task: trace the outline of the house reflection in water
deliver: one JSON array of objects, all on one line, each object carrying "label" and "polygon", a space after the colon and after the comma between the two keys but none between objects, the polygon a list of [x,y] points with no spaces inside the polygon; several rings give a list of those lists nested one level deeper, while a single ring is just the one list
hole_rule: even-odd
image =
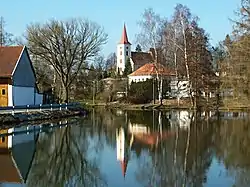
[{"label": "house reflection in water", "polygon": [[0,167],[1,165],[0,174],[0,186],[7,186],[11,184],[20,184],[17,186],[22,186],[22,184],[25,184],[32,162],[35,151],[35,145],[38,135],[39,134],[35,132],[31,133],[26,133],[15,135],[15,132],[20,132],[26,129],[26,127],[15,129],[13,128],[0,130]]},{"label": "house reflection in water", "polygon": [[132,150],[142,152],[140,151],[144,148],[151,148],[151,149],[155,147],[157,148],[160,142],[165,140],[170,136],[174,135],[174,132],[171,132],[167,130],[160,131],[156,131],[152,130],[148,127],[141,124],[131,124],[130,121],[128,127],[120,127],[120,128],[116,130],[117,156],[117,160],[120,162],[123,176],[125,177],[130,157],[131,152]]}]

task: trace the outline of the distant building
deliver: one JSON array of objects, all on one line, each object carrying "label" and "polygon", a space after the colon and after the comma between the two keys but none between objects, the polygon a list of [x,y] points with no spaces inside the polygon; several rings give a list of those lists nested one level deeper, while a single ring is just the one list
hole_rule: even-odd
[{"label": "distant building", "polygon": [[43,95],[39,94],[36,82],[36,78],[34,69],[26,47],[24,46],[12,46],[8,47],[0,47],[0,106],[12,106],[29,105],[42,104],[43,99]]},{"label": "distant building", "polygon": [[149,79],[156,78],[158,73],[159,78],[161,75],[163,79],[169,79],[170,81],[175,79],[175,72],[172,70],[167,68],[161,64],[147,63],[135,71],[128,75],[129,80],[129,84],[131,84],[131,82],[141,82],[145,81]]}]

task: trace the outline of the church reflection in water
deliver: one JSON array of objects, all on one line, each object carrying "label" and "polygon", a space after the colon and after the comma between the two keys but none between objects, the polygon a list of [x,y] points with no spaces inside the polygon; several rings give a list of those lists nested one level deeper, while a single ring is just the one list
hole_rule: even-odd
[{"label": "church reflection in water", "polygon": [[117,157],[117,161],[120,162],[123,177],[125,178],[126,173],[128,164],[131,156],[131,152],[134,151],[138,153],[139,151],[139,153],[145,148],[152,149],[150,150],[157,148],[160,142],[162,141],[166,141],[170,136],[174,136],[175,132],[170,129],[164,129],[163,130],[162,125],[163,127],[161,117],[159,114],[159,119],[157,124],[157,128],[151,128],[145,124],[140,124],[128,122],[128,125],[120,127],[116,129],[116,141]]}]

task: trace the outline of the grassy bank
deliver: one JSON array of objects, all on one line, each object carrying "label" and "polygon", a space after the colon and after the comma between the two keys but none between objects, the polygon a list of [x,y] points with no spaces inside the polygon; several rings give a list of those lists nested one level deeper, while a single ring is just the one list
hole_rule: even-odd
[{"label": "grassy bank", "polygon": [[[193,109],[193,107],[187,102],[182,102],[178,107],[178,104],[172,100],[170,101],[172,102],[168,101],[162,104],[164,105],[148,103],[149,104],[132,104],[128,103],[110,102],[112,103],[97,102],[93,104],[93,102],[81,102],[84,103],[85,107],[90,108],[104,107],[107,108],[114,109],[133,110],[150,110],[154,109],[165,110],[175,110],[173,109],[180,110],[186,110]],[[250,111],[250,106],[242,105],[229,105],[225,106],[220,106],[218,109],[218,110],[223,111]],[[214,109],[209,109],[212,110],[216,110],[216,108],[212,108]]]}]

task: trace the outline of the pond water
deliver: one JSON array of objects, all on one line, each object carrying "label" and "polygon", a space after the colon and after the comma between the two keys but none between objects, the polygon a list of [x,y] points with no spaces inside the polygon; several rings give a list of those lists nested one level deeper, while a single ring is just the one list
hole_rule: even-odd
[{"label": "pond water", "polygon": [[100,187],[104,186],[113,187],[179,187],[183,186],[206,187],[224,187],[237,186],[241,187],[250,186],[250,147],[250,119],[248,113],[221,113],[217,115],[210,112],[201,114],[185,111],[138,111],[104,110],[100,109],[92,111],[87,118],[75,118],[64,120],[54,124],[46,124],[42,126],[27,126],[20,128],[0,130],[0,187],[50,187],[73,186]]}]

